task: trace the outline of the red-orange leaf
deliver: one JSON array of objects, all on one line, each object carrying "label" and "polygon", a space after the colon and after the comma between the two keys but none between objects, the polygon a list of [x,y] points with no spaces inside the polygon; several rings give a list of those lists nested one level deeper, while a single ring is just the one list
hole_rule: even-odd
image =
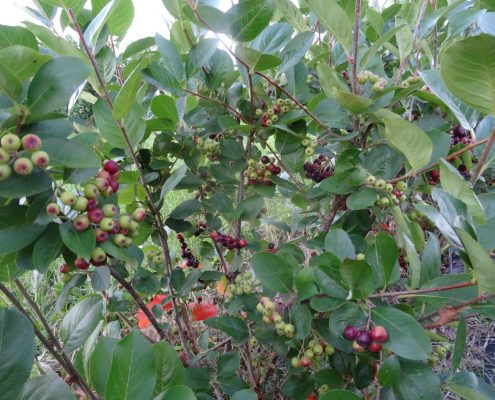
[{"label": "red-orange leaf", "polygon": [[206,303],[200,303],[195,306],[192,310],[192,320],[195,321],[202,321],[212,317],[215,317],[218,313],[218,309],[215,305]]},{"label": "red-orange leaf", "polygon": [[[136,312],[136,317],[138,321],[138,326],[140,329],[144,329],[150,326],[151,323],[146,315],[142,309],[139,309],[137,313]],[[152,308],[156,305],[161,304],[166,297],[167,296],[159,294],[154,297],[146,306],[152,313]],[[167,311],[172,308],[172,302],[170,301],[163,305],[163,311]]]}]

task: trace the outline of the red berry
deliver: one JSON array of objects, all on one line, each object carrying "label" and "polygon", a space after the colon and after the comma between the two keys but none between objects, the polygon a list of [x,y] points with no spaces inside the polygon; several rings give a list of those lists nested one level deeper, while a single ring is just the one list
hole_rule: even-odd
[{"label": "red berry", "polygon": [[59,269],[60,273],[69,273],[70,271],[70,269],[67,263],[63,263],[60,267]]},{"label": "red berry", "polygon": [[119,184],[118,181],[114,180],[110,180],[109,184],[111,189],[112,189],[113,193],[115,193],[117,192],[119,188]]},{"label": "red berry", "polygon": [[374,341],[369,345],[369,347],[368,348],[370,352],[377,352],[381,350],[382,348],[381,344]]},{"label": "red berry", "polygon": [[86,209],[87,211],[91,211],[93,209],[97,207],[98,203],[96,199],[94,199],[90,198],[89,200],[88,198],[88,203]]},{"label": "red berry", "polygon": [[305,356],[304,355],[301,359],[301,363],[303,367],[308,368],[311,364],[311,359]]},{"label": "red berry", "polygon": [[348,325],[344,330],[343,335],[345,339],[350,340],[355,340],[359,334],[359,331],[354,326]]},{"label": "red berry", "polygon": [[375,325],[371,330],[371,336],[373,340],[379,343],[382,343],[388,340],[388,333],[384,327],[383,326]]},{"label": "red berry", "polygon": [[111,160],[108,161],[104,163],[104,170],[111,174],[113,174],[119,171],[119,166],[115,161]]},{"label": "red berry", "polygon": [[240,248],[243,248],[247,246],[247,241],[243,239],[240,239],[238,243]]},{"label": "red berry", "polygon": [[95,231],[96,235],[96,241],[97,243],[101,243],[105,242],[108,238],[108,234],[107,232],[102,230],[103,229],[98,229]]},{"label": "red berry", "polygon": [[369,346],[371,344],[372,340],[372,338],[370,333],[368,330],[364,330],[360,332],[356,338],[356,341],[360,346],[365,347]]},{"label": "red berry", "polygon": [[95,224],[99,224],[102,220],[104,217],[104,215],[101,209],[97,208],[94,208],[88,212],[88,217],[91,222]]},{"label": "red berry", "polygon": [[89,266],[89,264],[87,261],[80,257],[77,257],[75,261],[75,266],[80,269],[82,270],[86,270]]},{"label": "red berry", "polygon": [[275,105],[272,106],[272,110],[273,110],[275,114],[279,114],[281,110],[279,106],[275,104]]}]

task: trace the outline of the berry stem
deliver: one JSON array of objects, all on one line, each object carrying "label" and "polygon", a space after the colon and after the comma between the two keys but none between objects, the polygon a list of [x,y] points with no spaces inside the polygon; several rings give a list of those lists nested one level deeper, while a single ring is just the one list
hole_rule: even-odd
[{"label": "berry stem", "polygon": [[441,287],[424,289],[420,289],[407,291],[403,291],[387,292],[374,294],[369,296],[369,298],[376,298],[399,297],[405,297],[412,296],[420,294],[444,291],[460,288],[474,286],[478,283],[469,281],[451,285]]},{"label": "berry stem", "polygon": [[483,170],[484,165],[488,156],[492,146],[495,140],[495,128],[494,128],[489,138],[487,139],[486,146],[478,162],[477,167],[471,178],[471,184],[474,186],[477,181]]},{"label": "berry stem", "polygon": [[[172,275],[172,264],[167,239],[167,234],[165,230],[161,215],[155,204],[151,191],[145,180],[144,173],[140,165],[125,127],[122,120],[117,120],[118,127],[121,132],[134,165],[139,175],[140,181],[145,191],[149,208],[153,216],[158,233],[165,262],[166,271],[169,277]],[[105,84],[105,81],[99,69],[95,56],[90,49],[82,31],[72,10],[70,8],[65,10],[69,19],[77,33],[84,49],[92,65],[103,94],[102,97],[112,111],[113,109],[113,103]],[[189,360],[191,357],[191,351],[185,338],[185,332],[182,323],[172,285],[169,278],[168,284],[168,288],[172,298],[172,302],[175,320],[177,325],[182,346]],[[161,335],[160,330],[156,331]]]}]

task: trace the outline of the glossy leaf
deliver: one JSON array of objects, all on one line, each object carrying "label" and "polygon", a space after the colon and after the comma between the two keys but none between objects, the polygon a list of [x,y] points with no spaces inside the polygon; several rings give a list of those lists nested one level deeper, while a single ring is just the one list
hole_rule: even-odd
[{"label": "glossy leaf", "polygon": [[347,258],[351,259],[355,258],[355,250],[354,246],[346,232],[340,229],[333,229],[325,236],[325,250],[335,255],[342,261]]},{"label": "glossy leaf", "polygon": [[156,359],[156,377],[157,375],[156,385],[154,391],[155,395],[171,387],[184,384],[185,374],[183,364],[174,348],[169,344],[165,342],[161,342],[154,345],[153,349]]},{"label": "glossy leaf", "polygon": [[205,321],[206,325],[212,328],[220,330],[231,336],[234,342],[240,344],[247,340],[249,336],[249,332],[245,321],[240,318],[236,317],[230,317],[225,316],[221,317],[210,318]]},{"label": "glossy leaf", "polygon": [[74,140],[69,140],[58,138],[48,138],[43,140],[43,150],[49,154],[50,158],[50,165],[59,166],[63,166],[69,168],[97,168],[102,164],[100,159],[93,150],[81,143]]},{"label": "glossy leaf", "polygon": [[366,298],[371,293],[372,293],[375,287],[372,270],[369,264],[365,261],[351,260],[347,259],[342,263],[341,270],[341,275],[343,280],[349,287],[354,298],[361,299]]},{"label": "glossy leaf", "polygon": [[270,22],[274,9],[274,0],[268,0],[260,1],[256,0],[246,0],[233,6],[226,12],[224,18],[229,22],[229,31],[235,41],[245,42],[253,40]]},{"label": "glossy leaf", "polygon": [[401,369],[401,373],[399,378],[392,388],[397,400],[407,400],[411,399],[426,400],[439,400],[442,398],[440,390],[440,383],[437,375],[425,364],[417,361],[401,360],[400,365]]},{"label": "glossy leaf", "polygon": [[71,220],[59,226],[60,232],[61,237],[65,245],[68,248],[76,254],[88,260],[95,246],[96,237],[93,229],[88,229],[84,231],[80,232],[74,229]]},{"label": "glossy leaf", "polygon": [[287,293],[292,289],[293,279],[291,270],[281,257],[275,254],[264,252],[254,254],[252,261],[253,269],[257,277],[258,277],[265,287],[283,293]]},{"label": "glossy leaf", "polygon": [[76,400],[76,397],[67,384],[55,374],[46,374],[29,380],[22,388],[22,391],[17,399],[18,400],[50,400],[54,399],[61,400]]},{"label": "glossy leaf", "polygon": [[87,374],[91,383],[99,394],[103,395],[110,371],[113,351],[118,342],[118,340],[114,338],[103,336],[96,345],[88,361],[87,370],[88,370]]}]

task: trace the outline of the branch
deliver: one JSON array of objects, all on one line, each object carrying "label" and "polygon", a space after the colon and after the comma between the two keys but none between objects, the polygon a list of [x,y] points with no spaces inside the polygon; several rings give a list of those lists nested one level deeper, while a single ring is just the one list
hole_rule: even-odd
[{"label": "branch", "polygon": [[[418,170],[412,170],[402,176],[392,179],[386,181],[389,183],[395,183],[399,181],[411,178],[423,173],[427,172],[433,169],[440,164],[436,162],[426,167],[422,168]],[[445,158],[447,161],[451,161],[455,159],[460,155],[467,151],[486,143],[490,140],[489,139],[494,136],[492,132],[492,136],[488,138],[480,140],[474,143],[472,143],[457,151],[449,155]]]},{"label": "branch", "polygon": [[495,140],[495,128],[494,128],[489,138],[487,139],[486,146],[478,162],[477,167],[472,177],[471,178],[471,184],[474,186],[482,172],[484,164],[488,156],[492,146]]},{"label": "branch", "polygon": [[417,295],[425,293],[439,292],[444,291],[466,287],[475,286],[478,284],[475,282],[463,282],[461,283],[441,287],[415,290],[405,291],[387,292],[374,294],[369,296],[369,298],[377,298],[398,297],[404,297]]},{"label": "branch", "polygon": [[46,337],[41,333],[27,311],[17,299],[9,290],[9,289],[0,282],[0,291],[2,291],[13,305],[29,320],[34,330],[35,334],[41,342],[53,356],[64,370],[69,374],[71,378],[86,394],[91,400],[97,400],[97,398],[91,390],[89,386],[79,374],[75,367],[67,356],[62,351],[58,352]]},{"label": "branch", "polygon": [[[145,175],[140,165],[125,127],[122,120],[117,120],[117,124],[138,174],[141,184],[145,191],[148,202],[149,209],[153,216],[158,233],[165,262],[165,266],[168,276],[170,277],[172,273],[172,264],[167,239],[167,234],[164,227],[161,215],[155,204],[151,191],[145,180]],[[111,110],[113,110],[113,104],[103,78],[97,64],[95,56],[90,50],[83,33],[71,9],[67,9],[67,14],[73,26],[76,31],[95,72],[98,82],[102,88],[103,98]],[[169,278],[168,287],[172,300],[172,304],[174,312],[174,318],[178,328],[182,346],[188,358],[191,358],[191,352],[185,338],[185,335],[174,294],[173,288]],[[160,331],[157,332],[161,335]]]},{"label": "branch", "polygon": [[355,17],[353,37],[353,53],[351,63],[352,89],[352,93],[357,95],[358,93],[357,63],[358,57],[359,34],[361,18],[361,0],[355,0]]}]

